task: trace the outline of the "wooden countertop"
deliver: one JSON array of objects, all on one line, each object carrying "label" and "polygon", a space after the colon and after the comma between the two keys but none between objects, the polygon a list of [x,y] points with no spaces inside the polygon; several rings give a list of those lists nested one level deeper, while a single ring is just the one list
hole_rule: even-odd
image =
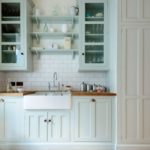
[{"label": "wooden countertop", "polygon": [[2,91],[1,93],[0,91],[0,96],[24,96],[25,95],[34,93],[36,91],[29,91],[19,92],[21,93],[17,92],[10,92]]},{"label": "wooden countertop", "polygon": [[[74,96],[116,96],[116,93],[108,92],[87,92],[75,91],[71,91],[71,95]],[[22,96],[30,94],[32,94],[36,91],[29,91],[19,92],[21,93],[17,92],[10,92],[2,91],[4,92],[0,92],[0,96]]]},{"label": "wooden countertop", "polygon": [[72,93],[72,96],[116,96],[116,93],[108,92],[87,92],[75,91],[70,92]]}]

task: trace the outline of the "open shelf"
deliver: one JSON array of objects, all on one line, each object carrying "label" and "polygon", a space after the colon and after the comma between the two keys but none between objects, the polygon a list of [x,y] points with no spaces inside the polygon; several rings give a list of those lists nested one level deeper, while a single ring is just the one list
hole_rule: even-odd
[{"label": "open shelf", "polygon": [[79,50],[78,52],[78,49],[50,49],[40,48],[34,49],[32,48],[30,49],[33,54],[37,54],[39,57],[39,55],[44,53],[47,54],[71,54],[73,58],[74,58],[77,53],[78,55]]},{"label": "open shelf", "polygon": [[74,22],[78,21],[79,17],[77,16],[72,16],[74,17],[70,16],[31,16],[32,21],[37,22],[42,22],[46,23],[50,22],[57,23],[61,23],[66,22],[64,23],[68,22],[72,22],[76,21]]},{"label": "open shelf", "polygon": [[52,32],[54,33],[48,32],[32,32],[31,34],[33,38],[37,38],[37,39],[41,37],[51,37],[55,38],[53,37],[58,38],[62,38],[66,36],[73,37],[71,38],[76,37],[78,36],[78,33],[72,32],[65,32],[67,33],[59,32]]}]

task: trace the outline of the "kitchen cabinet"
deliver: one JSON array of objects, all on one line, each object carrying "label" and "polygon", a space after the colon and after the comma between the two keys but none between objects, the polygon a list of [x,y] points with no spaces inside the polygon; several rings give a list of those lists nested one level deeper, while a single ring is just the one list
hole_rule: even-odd
[{"label": "kitchen cabinet", "polygon": [[[118,112],[119,124],[118,126],[120,130],[118,130],[118,141],[120,144],[131,145],[137,145],[137,149],[141,150],[145,148],[140,145],[150,144],[150,131],[149,127],[150,123],[150,118],[148,117],[150,112],[150,95],[149,90],[150,86],[150,82],[149,78],[150,74],[150,70],[149,66],[150,60],[149,61],[150,53],[149,49],[150,45],[149,39],[150,37],[150,28],[149,24],[150,20],[150,10],[149,8],[150,4],[150,0],[140,0],[142,1],[135,0],[129,1],[131,0],[122,0],[120,3],[121,8],[120,11],[121,16],[120,21],[120,39],[119,43],[120,47],[118,51],[118,77],[120,81],[118,81],[118,87],[122,87],[118,91],[119,95],[120,95],[118,104],[119,108],[120,108]],[[150,149],[149,145],[146,149]]]},{"label": "kitchen cabinet", "polygon": [[82,0],[79,2],[80,8],[80,34],[81,38],[80,42],[81,48],[79,56],[79,70],[84,71],[84,70],[88,70],[90,71],[92,70],[97,71],[104,70],[108,70],[108,63],[107,56],[108,58],[107,35],[107,1],[105,0]]},{"label": "kitchen cabinet", "polygon": [[28,37],[28,33],[31,29],[31,26],[29,18],[28,18],[31,13],[32,7],[33,6],[31,1],[29,0],[21,1],[23,0],[0,0],[0,70],[25,70],[29,69],[29,66],[31,66],[30,58],[30,54],[28,50],[29,47],[31,43],[29,42],[31,41],[29,35]]},{"label": "kitchen cabinet", "polygon": [[16,97],[8,97],[4,96],[6,97],[0,97],[0,141],[21,141],[19,140],[23,139],[23,108],[21,102],[22,102],[22,98]]},{"label": "kitchen cabinet", "polygon": [[74,137],[74,141],[84,141],[89,142],[87,141],[96,142],[100,141],[105,142],[110,142],[112,139],[112,129],[111,131],[112,125],[112,99],[108,97],[92,97],[88,96],[90,97],[73,97],[73,114],[74,122],[73,120]]},{"label": "kitchen cabinet", "polygon": [[[78,22],[78,16],[37,16],[33,16],[31,17],[33,24],[33,31],[31,32],[31,36],[33,39],[33,45],[31,49],[32,52],[39,53],[45,52],[48,53],[53,53],[55,52],[63,54],[64,53],[68,52],[72,53],[73,52],[74,54],[78,52],[78,28],[77,24]],[[65,46],[65,39],[66,37],[69,38],[69,42],[68,46]],[[44,40],[49,40],[49,44],[45,46],[42,46],[45,44],[42,44]]]},{"label": "kitchen cabinet", "polygon": [[69,112],[65,111],[61,111],[57,110],[58,111],[47,111],[49,112],[43,111],[26,111],[25,114],[25,139],[28,141],[48,142],[65,142],[69,141],[70,137],[70,116]]}]

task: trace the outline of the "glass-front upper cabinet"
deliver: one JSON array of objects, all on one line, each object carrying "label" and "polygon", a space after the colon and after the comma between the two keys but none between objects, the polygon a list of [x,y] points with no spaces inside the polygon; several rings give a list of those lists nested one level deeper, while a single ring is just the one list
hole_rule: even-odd
[{"label": "glass-front upper cabinet", "polygon": [[106,35],[107,29],[107,1],[105,0],[81,0],[80,3],[80,11],[81,19],[80,17],[81,29],[81,42],[80,61],[80,70],[98,70],[96,71],[102,70],[106,70],[108,69],[107,60],[107,43],[106,45],[107,39],[107,33]]},{"label": "glass-front upper cabinet", "polygon": [[27,69],[26,64],[26,50],[27,52],[26,33],[27,35],[26,26],[27,22],[26,21],[27,15],[26,10],[27,12],[27,0],[4,0],[0,0],[0,70],[25,70]]}]

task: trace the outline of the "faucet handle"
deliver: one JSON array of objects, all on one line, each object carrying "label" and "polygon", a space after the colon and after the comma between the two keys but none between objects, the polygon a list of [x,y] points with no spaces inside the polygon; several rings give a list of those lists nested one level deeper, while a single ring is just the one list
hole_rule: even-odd
[{"label": "faucet handle", "polygon": [[51,86],[50,82],[48,82],[48,86],[49,92],[51,90]]}]

